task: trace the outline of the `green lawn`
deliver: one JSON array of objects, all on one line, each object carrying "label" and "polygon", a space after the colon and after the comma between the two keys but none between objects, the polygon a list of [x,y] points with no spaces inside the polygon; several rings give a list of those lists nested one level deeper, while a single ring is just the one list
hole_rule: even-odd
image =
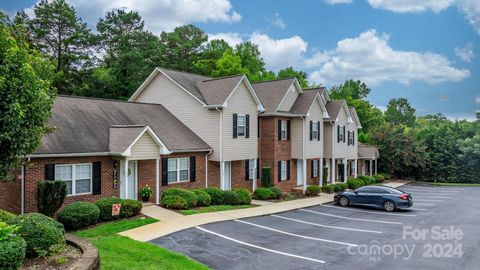
[{"label": "green lawn", "polygon": [[183,255],[178,254],[152,244],[133,240],[127,237],[118,235],[117,233],[156,222],[157,220],[149,218],[137,218],[139,219],[117,221],[104,224],[94,228],[76,232],[75,234],[80,237],[88,238],[95,244],[99,251],[101,264],[101,269],[113,270],[128,269],[140,269],[145,270],[152,269],[209,269],[204,265],[199,263]]},{"label": "green lawn", "polygon": [[181,210],[180,211],[181,214],[186,215],[191,215],[196,214],[213,212],[231,210],[248,208],[255,207],[255,205],[210,205],[212,206],[200,207],[195,209]]}]

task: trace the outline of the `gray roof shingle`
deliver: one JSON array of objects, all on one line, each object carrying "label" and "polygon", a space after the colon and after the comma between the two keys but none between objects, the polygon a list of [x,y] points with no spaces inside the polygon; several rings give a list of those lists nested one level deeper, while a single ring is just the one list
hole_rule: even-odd
[{"label": "gray roof shingle", "polygon": [[295,114],[307,114],[310,108],[310,107],[318,93],[317,91],[304,91],[303,93],[298,96],[290,111],[290,113]]},{"label": "gray roof shingle", "polygon": [[373,159],[379,157],[379,151],[377,147],[369,145],[367,145],[359,143],[358,148],[358,158],[361,159]]},{"label": "gray roof shingle", "polygon": [[294,78],[286,78],[284,79],[266,81],[253,83],[252,85],[265,108],[265,113],[274,113],[278,107],[292,83],[294,82]]},{"label": "gray roof shingle", "polygon": [[[189,151],[208,150],[212,148],[161,105],[100,99],[64,96],[58,96],[52,107],[52,116],[47,125],[49,127],[54,128],[53,132],[45,134],[42,139],[41,145],[34,154],[54,154],[77,153],[109,152],[112,146],[116,152],[143,127],[148,124],[160,139],[170,151]],[[129,134],[120,138],[118,125],[130,125]],[[110,145],[110,136],[119,139]]]},{"label": "gray roof shingle", "polygon": [[345,100],[333,100],[327,102],[326,107],[328,113],[330,117],[329,120],[335,120],[337,117],[341,109],[345,102]]},{"label": "gray roof shingle", "polygon": [[146,125],[115,125],[109,127],[109,151],[113,153],[120,153],[124,152],[141,133],[146,127]]}]

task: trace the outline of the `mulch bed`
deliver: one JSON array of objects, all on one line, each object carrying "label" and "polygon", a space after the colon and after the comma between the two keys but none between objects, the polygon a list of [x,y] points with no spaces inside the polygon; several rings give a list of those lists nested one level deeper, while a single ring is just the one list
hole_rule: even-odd
[{"label": "mulch bed", "polygon": [[70,268],[76,261],[80,259],[82,254],[80,250],[72,246],[67,245],[66,250],[60,254],[53,256],[45,258],[39,257],[41,258],[26,258],[24,264],[20,269],[23,270],[66,270]]}]

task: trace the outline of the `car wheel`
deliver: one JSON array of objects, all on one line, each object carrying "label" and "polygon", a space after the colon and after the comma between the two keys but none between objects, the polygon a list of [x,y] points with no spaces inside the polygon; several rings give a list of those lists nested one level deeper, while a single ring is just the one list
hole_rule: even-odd
[{"label": "car wheel", "polygon": [[391,212],[395,210],[396,209],[395,204],[391,201],[385,201],[383,205],[383,207],[387,212]]},{"label": "car wheel", "polygon": [[341,196],[343,197],[340,197],[339,201],[339,205],[345,207],[349,205],[349,199],[347,197]]}]

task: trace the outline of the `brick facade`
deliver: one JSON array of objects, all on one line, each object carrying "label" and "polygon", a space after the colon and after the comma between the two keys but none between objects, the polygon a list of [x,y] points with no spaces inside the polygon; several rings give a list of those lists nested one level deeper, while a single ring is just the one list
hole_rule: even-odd
[{"label": "brick facade", "polygon": [[0,208],[13,213],[19,214],[21,211],[21,180],[17,178],[3,182],[4,181],[0,182]]}]

